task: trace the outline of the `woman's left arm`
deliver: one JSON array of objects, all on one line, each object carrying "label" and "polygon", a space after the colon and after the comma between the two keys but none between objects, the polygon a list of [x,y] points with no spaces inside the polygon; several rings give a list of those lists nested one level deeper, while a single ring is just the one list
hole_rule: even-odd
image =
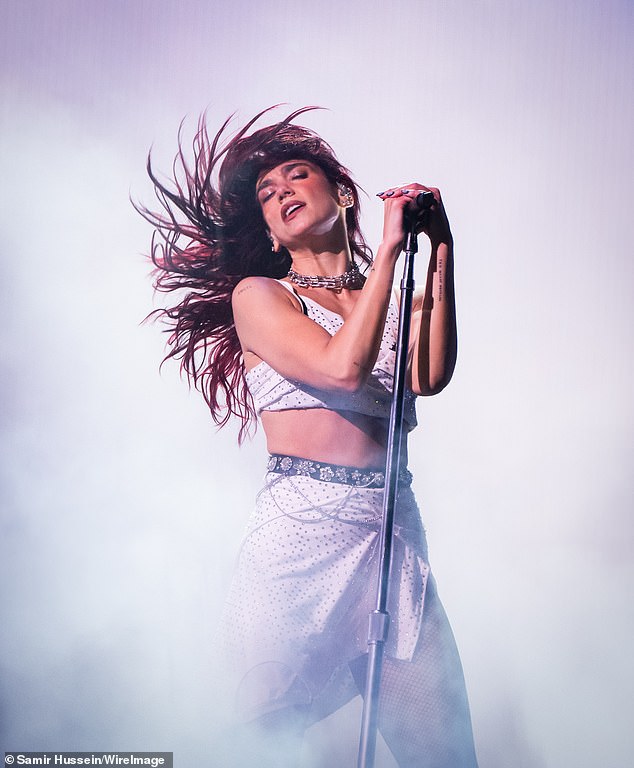
[{"label": "woman's left arm", "polygon": [[454,280],[454,266],[453,239],[439,190],[412,184],[405,193],[412,197],[422,189],[433,192],[436,202],[429,212],[429,218],[423,230],[430,239],[431,251],[425,288],[422,296],[416,297],[412,317],[408,367],[412,390],[418,395],[432,395],[438,393],[449,383],[455,367],[457,354],[457,337]]},{"label": "woman's left arm", "polygon": [[410,332],[407,370],[408,382],[416,395],[432,395],[438,393],[449,383],[455,367],[457,352],[457,342],[454,281],[453,239],[439,190],[414,183],[406,186],[392,188],[378,195],[385,203],[402,209],[401,226],[405,237],[405,209],[414,205],[407,200],[413,201],[422,190],[433,193],[435,203],[428,211],[425,224],[421,230],[430,238],[431,252],[424,292],[414,297]]}]

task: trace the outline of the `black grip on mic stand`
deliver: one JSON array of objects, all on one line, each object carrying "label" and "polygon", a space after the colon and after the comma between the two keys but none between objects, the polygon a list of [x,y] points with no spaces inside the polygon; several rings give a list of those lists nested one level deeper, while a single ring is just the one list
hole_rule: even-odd
[{"label": "black grip on mic stand", "polygon": [[435,202],[435,198],[432,192],[426,191],[418,194],[414,200],[416,206],[420,211],[424,211],[429,209],[433,206]]},{"label": "black grip on mic stand", "polygon": [[404,215],[405,225],[408,230],[426,225],[429,212],[431,208],[436,202],[433,193],[426,191],[418,194],[404,210]]}]

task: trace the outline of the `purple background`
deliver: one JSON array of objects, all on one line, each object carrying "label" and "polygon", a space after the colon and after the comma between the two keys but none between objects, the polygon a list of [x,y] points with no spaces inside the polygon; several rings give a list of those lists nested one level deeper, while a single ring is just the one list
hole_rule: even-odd
[{"label": "purple background", "polygon": [[[238,123],[275,102],[329,107],[304,119],[328,139],[368,193],[363,219],[370,242],[379,243],[381,211],[373,192],[416,179],[442,188],[457,242],[460,360],[453,383],[441,396],[419,403],[420,430],[414,437],[411,462],[430,540],[432,564],[462,652],[482,768],[622,768],[631,762],[633,661],[632,370],[633,229],[632,224],[634,7],[631,2],[457,0],[275,2],[4,0],[0,18],[1,106],[2,505],[1,510],[0,749],[168,749],[180,766],[214,765],[214,739],[228,718],[228,685],[217,652],[217,619],[244,524],[264,467],[262,434],[239,451],[234,428],[217,434],[198,395],[189,392],[172,365],[156,373],[164,342],[159,327],[138,324],[153,306],[146,262],[150,228],[133,212],[127,196],[152,203],[143,161],[151,144],[159,167],[168,172],[182,116],[188,138],[206,106],[212,127],[238,109]],[[353,765],[359,709],[356,702],[309,734],[305,766]],[[395,765],[382,746],[377,768]]]}]

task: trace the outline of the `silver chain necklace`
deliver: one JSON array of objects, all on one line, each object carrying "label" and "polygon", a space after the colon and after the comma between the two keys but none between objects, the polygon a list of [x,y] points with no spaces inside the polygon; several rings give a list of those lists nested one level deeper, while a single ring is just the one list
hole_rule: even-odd
[{"label": "silver chain necklace", "polygon": [[364,280],[355,262],[352,262],[350,269],[340,275],[334,276],[310,276],[299,274],[292,269],[288,272],[287,276],[290,281],[302,288],[324,288],[337,290],[346,289],[354,290],[362,287]]}]

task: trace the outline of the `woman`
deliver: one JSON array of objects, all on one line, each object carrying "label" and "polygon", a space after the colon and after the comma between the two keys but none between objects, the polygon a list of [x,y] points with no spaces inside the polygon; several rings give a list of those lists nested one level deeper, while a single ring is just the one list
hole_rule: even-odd
[{"label": "woman", "polygon": [[[358,189],[329,146],[314,133],[292,122],[304,109],[278,123],[253,131],[258,116],[224,144],[227,122],[210,142],[203,120],[194,144],[195,166],[188,168],[181,149],[179,160],[183,172],[169,188],[147,167],[168,215],[145,214],[157,227],[153,250],[158,290],[188,289],[182,301],[162,312],[173,326],[168,357],[176,357],[204,395],[219,425],[235,414],[241,422],[240,439],[259,415],[270,452],[266,477],[243,542],[227,606],[228,635],[241,675],[237,701],[241,720],[252,725],[244,733],[258,734],[258,765],[272,744],[271,765],[294,765],[302,731],[364,690],[368,616],[374,605],[387,438],[399,303],[393,289],[395,264],[403,244],[406,213],[420,190],[432,191],[435,200],[425,230],[432,244],[426,291],[413,302],[404,433],[415,427],[414,396],[437,394],[451,379],[456,357],[452,238],[439,191],[419,184],[399,185],[379,194],[384,206],[383,239],[373,260],[360,231]],[[458,653],[429,570],[425,538],[407,469],[399,477],[389,601],[391,624],[384,654],[378,726],[400,767],[473,768],[476,764],[466,693]],[[407,464],[406,433],[401,448],[401,467]],[[281,733],[288,752],[279,751]]]}]

